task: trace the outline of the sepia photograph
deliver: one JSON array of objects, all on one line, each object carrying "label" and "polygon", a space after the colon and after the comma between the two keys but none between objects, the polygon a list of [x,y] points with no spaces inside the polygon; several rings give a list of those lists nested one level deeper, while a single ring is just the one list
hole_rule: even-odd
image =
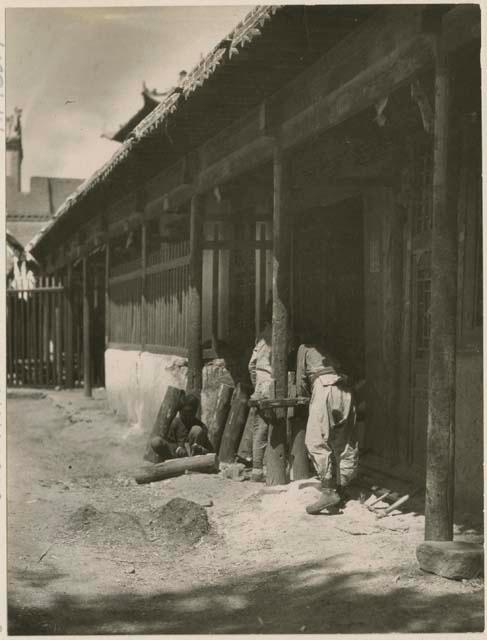
[{"label": "sepia photograph", "polygon": [[18,4],[13,0],[4,7],[4,41],[0,43],[0,78],[4,91],[5,188],[4,373],[6,382],[4,487],[6,612],[0,628],[4,636],[265,635],[459,634],[479,638],[484,630],[484,428],[481,6],[477,3],[264,4],[131,2]]}]

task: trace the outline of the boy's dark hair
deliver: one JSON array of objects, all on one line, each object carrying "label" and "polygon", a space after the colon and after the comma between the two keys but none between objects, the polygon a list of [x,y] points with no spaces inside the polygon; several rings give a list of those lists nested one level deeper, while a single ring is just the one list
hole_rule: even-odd
[{"label": "boy's dark hair", "polygon": [[199,403],[199,399],[194,394],[188,393],[183,396],[180,405],[180,409],[186,407],[191,408],[194,413],[196,413],[198,409]]}]

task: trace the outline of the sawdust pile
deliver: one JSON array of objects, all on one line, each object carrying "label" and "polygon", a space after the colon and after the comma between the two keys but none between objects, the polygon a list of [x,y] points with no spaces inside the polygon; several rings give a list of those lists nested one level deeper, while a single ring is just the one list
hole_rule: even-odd
[{"label": "sawdust pile", "polygon": [[146,541],[145,532],[137,517],[131,514],[123,512],[103,512],[98,510],[90,504],[86,504],[76,510],[68,519],[65,532],[68,538],[75,540],[82,539],[89,543],[114,544],[136,544]]},{"label": "sawdust pile", "polygon": [[153,522],[153,532],[159,537],[160,541],[170,546],[181,547],[192,546],[209,534],[210,530],[210,526],[207,514],[205,508],[195,502],[181,498],[173,498],[158,510],[157,514]]}]

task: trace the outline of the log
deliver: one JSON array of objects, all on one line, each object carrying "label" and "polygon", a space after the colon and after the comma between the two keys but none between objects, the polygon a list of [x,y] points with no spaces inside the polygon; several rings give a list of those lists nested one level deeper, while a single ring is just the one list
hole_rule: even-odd
[{"label": "log", "polygon": [[208,436],[214,450],[214,451],[218,451],[219,449],[223,433],[230,409],[231,401],[234,388],[222,382],[218,390],[215,406],[212,416],[210,418],[208,426]]},{"label": "log", "polygon": [[222,437],[219,455],[222,462],[233,462],[235,457],[245,424],[249,410],[248,405],[248,394],[239,383],[233,394],[230,410]]},{"label": "log", "polygon": [[181,400],[184,395],[184,390],[169,386],[161,403],[156,420],[153,427],[149,438],[144,456],[145,460],[156,463],[160,462],[160,458],[153,450],[150,443],[152,439],[156,436],[164,437],[168,428],[178,411]]},{"label": "log", "polygon": [[305,443],[305,435],[306,431],[307,417],[304,412],[300,411],[291,419],[291,432],[290,455],[291,473],[293,481],[310,478],[311,474],[309,460],[306,450]]},{"label": "log", "polygon": [[159,481],[184,474],[186,471],[200,473],[214,473],[218,471],[219,465],[218,456],[214,453],[202,455],[182,458],[171,459],[154,465],[143,467],[135,474],[135,479],[138,484],[145,484]]},{"label": "log", "polygon": [[238,449],[237,455],[240,459],[248,461],[252,459],[253,428],[254,421],[253,416],[253,412],[249,410],[243,432]]}]

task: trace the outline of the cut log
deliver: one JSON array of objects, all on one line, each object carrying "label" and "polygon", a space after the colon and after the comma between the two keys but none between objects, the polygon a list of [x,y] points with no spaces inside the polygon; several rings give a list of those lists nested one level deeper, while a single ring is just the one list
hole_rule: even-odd
[{"label": "cut log", "polygon": [[184,474],[186,471],[200,473],[214,473],[218,471],[219,465],[218,457],[213,453],[210,454],[181,458],[172,459],[153,465],[141,468],[134,477],[138,484],[145,484],[162,480]]},{"label": "cut log", "polygon": [[160,406],[156,420],[149,438],[144,456],[145,460],[156,463],[160,462],[160,458],[154,451],[151,446],[151,440],[156,436],[165,437],[168,428],[177,413],[181,400],[184,395],[184,391],[175,387],[169,386],[166,391],[164,398]]},{"label": "cut log", "polygon": [[309,461],[305,445],[305,438],[307,419],[306,414],[300,411],[291,419],[291,435],[290,452],[291,474],[293,480],[308,479],[311,475]]},{"label": "cut log", "polygon": [[254,422],[254,415],[252,411],[250,411],[247,416],[245,425],[238,449],[237,455],[240,459],[248,461],[252,459],[253,426]]},{"label": "cut log", "polygon": [[234,388],[229,385],[222,383],[218,390],[214,411],[208,422],[208,436],[214,451],[218,451],[221,443],[222,436],[230,409],[231,401]]},{"label": "cut log", "polygon": [[239,383],[233,394],[230,410],[222,437],[219,455],[222,462],[233,462],[238,448],[249,410],[248,403],[248,394]]}]

